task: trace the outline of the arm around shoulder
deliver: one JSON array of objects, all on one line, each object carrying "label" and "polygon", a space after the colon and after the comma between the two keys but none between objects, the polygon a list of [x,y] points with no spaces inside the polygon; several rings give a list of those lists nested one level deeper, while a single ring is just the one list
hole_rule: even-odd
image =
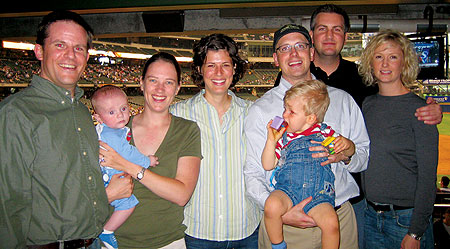
[{"label": "arm around shoulder", "polygon": [[428,97],[426,101],[427,105],[421,107],[416,110],[415,116],[416,116],[418,120],[422,121],[426,124],[431,125],[441,124],[443,116],[442,109],[436,102],[433,98],[429,97]]}]

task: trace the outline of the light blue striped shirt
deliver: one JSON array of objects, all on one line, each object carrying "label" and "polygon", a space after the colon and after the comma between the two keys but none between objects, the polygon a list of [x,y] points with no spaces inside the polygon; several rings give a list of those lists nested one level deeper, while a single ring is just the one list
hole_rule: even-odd
[{"label": "light blue striped shirt", "polygon": [[239,240],[250,236],[256,229],[260,221],[262,213],[253,202],[248,199],[246,195],[243,167],[246,159],[246,138],[244,134],[244,119],[252,102],[240,98],[228,90],[228,94],[233,97],[228,111],[222,117],[223,121],[221,125],[216,109],[204,98],[205,89],[190,99],[172,105],[170,110],[172,114],[197,122],[201,132],[202,158],[199,177],[196,188],[191,199],[184,209],[184,223],[187,227],[186,234],[196,238],[216,241]]}]

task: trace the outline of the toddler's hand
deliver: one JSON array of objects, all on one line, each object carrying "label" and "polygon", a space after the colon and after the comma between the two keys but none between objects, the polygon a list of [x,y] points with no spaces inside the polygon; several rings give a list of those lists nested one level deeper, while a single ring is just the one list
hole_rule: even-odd
[{"label": "toddler's hand", "polygon": [[350,140],[342,136],[338,136],[334,141],[334,147],[335,153],[339,153],[341,152],[346,156],[348,157],[351,156],[355,153],[355,147],[354,143]]},{"label": "toddler's hand", "polygon": [[287,128],[283,126],[284,127],[281,127],[279,131],[271,127],[273,120],[271,119],[267,125],[268,134],[267,139],[276,142],[281,138],[283,134],[286,130]]}]

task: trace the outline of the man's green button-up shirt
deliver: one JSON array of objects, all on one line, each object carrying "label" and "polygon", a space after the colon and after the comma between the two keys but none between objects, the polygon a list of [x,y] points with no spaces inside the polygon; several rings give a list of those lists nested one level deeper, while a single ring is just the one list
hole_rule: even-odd
[{"label": "man's green button-up shirt", "polygon": [[99,143],[89,110],[79,101],[84,92],[77,86],[73,100],[69,91],[54,84],[38,76],[34,76],[29,87],[7,98],[0,105],[0,248],[23,248],[27,245],[47,244],[61,240],[70,240],[96,237],[100,232],[109,214],[107,198],[98,162]]}]

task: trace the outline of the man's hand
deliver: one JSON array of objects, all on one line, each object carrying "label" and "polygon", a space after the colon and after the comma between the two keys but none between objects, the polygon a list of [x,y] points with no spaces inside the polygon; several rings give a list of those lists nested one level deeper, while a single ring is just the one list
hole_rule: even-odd
[{"label": "man's hand", "polygon": [[112,201],[124,198],[130,197],[133,191],[134,185],[132,181],[132,177],[129,175],[125,173],[119,173],[121,174],[116,174],[111,177],[111,181],[110,182],[106,188],[107,198],[108,196],[108,202],[111,203]]},{"label": "man's hand", "polygon": [[329,153],[327,149],[321,145],[320,146],[321,142],[315,141],[311,141],[311,143],[315,144],[319,144],[319,146],[315,146],[309,147],[309,150],[312,151],[316,151],[319,153],[313,153],[312,156],[314,158],[318,158],[325,157],[329,159],[321,163],[322,167],[331,163],[336,163],[341,161],[348,160],[348,157],[343,154],[342,152],[331,155]]},{"label": "man's hand", "polygon": [[298,204],[294,206],[290,209],[282,216],[282,220],[284,224],[296,227],[303,228],[308,228],[317,226],[317,225],[314,220],[303,211],[304,206],[309,203],[312,199],[312,197],[308,197],[302,201]]},{"label": "man's hand", "polygon": [[420,241],[417,240],[406,234],[402,241],[401,245],[401,249],[420,249]]},{"label": "man's hand", "polygon": [[433,98],[429,97],[428,97],[426,101],[427,105],[419,108],[416,110],[415,115],[416,116],[418,120],[424,121],[425,124],[433,125],[441,123],[442,119],[442,110],[440,106],[435,102]]}]

